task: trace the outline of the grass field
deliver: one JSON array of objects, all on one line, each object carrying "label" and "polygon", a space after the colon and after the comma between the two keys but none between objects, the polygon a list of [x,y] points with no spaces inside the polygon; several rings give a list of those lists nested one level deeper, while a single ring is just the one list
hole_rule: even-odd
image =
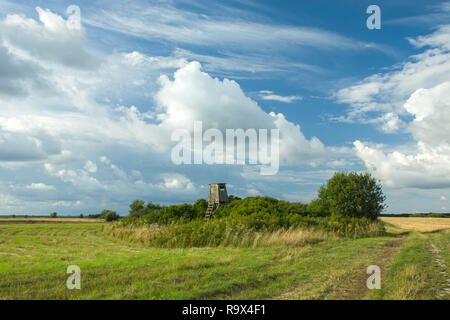
[{"label": "grass field", "polygon": [[[103,224],[91,223],[25,224],[0,224],[0,299],[7,299],[449,299],[450,254],[449,250],[450,230],[442,230],[429,233],[417,231],[417,221],[404,218],[403,222],[389,221],[388,235],[370,238],[354,239],[324,240],[317,243],[286,247],[278,246],[252,249],[231,247],[174,249],[151,248],[119,240],[102,233]],[[369,290],[366,286],[366,267],[375,264],[381,268],[381,290]],[[81,290],[66,289],[67,270],[68,265],[78,265],[81,269]],[[440,219],[426,218],[428,223],[442,225]]]},{"label": "grass field", "polygon": [[0,218],[0,224],[11,223],[99,223],[99,219],[79,218],[44,218],[41,217],[37,218]]}]

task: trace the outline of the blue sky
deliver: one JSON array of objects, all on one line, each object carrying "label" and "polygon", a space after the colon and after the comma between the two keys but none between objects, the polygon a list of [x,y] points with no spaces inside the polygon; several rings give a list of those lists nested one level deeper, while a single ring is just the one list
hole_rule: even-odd
[{"label": "blue sky", "polygon": [[[0,1],[0,214],[45,214],[55,210],[62,214],[95,213],[106,207],[125,215],[129,203],[137,198],[166,204],[188,202],[207,196],[207,183],[226,181],[231,194],[241,196],[266,195],[293,201],[307,202],[314,198],[318,187],[337,171],[370,171],[383,185],[389,207],[386,212],[450,212],[450,85],[450,3],[443,1],[250,1],[39,1]],[[171,133],[180,127],[191,131],[193,120],[201,120],[206,128],[279,128],[281,168],[276,176],[260,176],[258,167],[230,165],[174,165],[171,160]],[[369,30],[366,26],[367,6],[377,4],[381,10],[381,30]],[[80,7],[81,29],[69,29],[67,8],[71,5]]]}]

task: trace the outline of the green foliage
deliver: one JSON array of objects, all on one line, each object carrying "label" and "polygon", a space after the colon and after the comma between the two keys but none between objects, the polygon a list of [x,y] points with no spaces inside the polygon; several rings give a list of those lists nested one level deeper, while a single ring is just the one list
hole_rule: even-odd
[{"label": "green foliage", "polygon": [[57,212],[52,212],[50,215],[51,218],[56,218],[57,216]]},{"label": "green foliage", "polygon": [[194,203],[193,208],[195,212],[196,217],[200,217],[204,216],[207,209],[208,204],[207,200],[203,199],[199,199]]},{"label": "green foliage", "polygon": [[232,195],[229,195],[228,197],[228,201],[231,202],[235,200],[241,200],[242,198]]},{"label": "green foliage", "polygon": [[147,203],[147,205],[144,204],[146,203],[142,200],[134,200],[130,205],[129,217],[134,218],[142,217],[143,216],[149,213],[163,209],[162,205],[157,204],[153,204],[151,201]]},{"label": "green foliage", "polygon": [[372,177],[369,173],[360,173],[352,172],[348,173],[342,172],[338,172],[328,181],[326,185],[321,186],[318,192],[318,200],[311,206],[316,210],[323,210],[338,215],[353,217],[364,217],[376,219],[383,209],[386,207],[384,203],[385,199],[381,186],[377,180]]},{"label": "green foliage", "polygon": [[144,229],[143,233],[149,245],[169,247],[214,246],[230,243],[230,239],[235,239],[235,244],[250,243],[253,238],[277,232],[296,232],[300,230],[307,230],[335,236],[353,238],[380,235],[385,232],[383,224],[376,219],[379,213],[384,207],[384,196],[378,182],[368,174],[346,173],[336,173],[327,183],[319,189],[319,197],[308,204],[288,202],[269,197],[250,197],[243,199],[229,195],[229,204],[219,206],[213,213],[213,219],[204,221],[204,217],[208,204],[205,199],[199,199],[193,204],[172,205],[165,208],[150,202],[146,206],[143,200],[135,200],[130,205],[130,211],[127,218],[114,225],[113,234],[121,234],[125,238],[136,238],[127,233],[137,227]]},{"label": "green foliage", "polygon": [[329,209],[326,203],[321,199],[313,199],[307,206],[307,212],[317,215],[329,215],[330,213]]},{"label": "green foliage", "polygon": [[197,207],[193,206],[189,204],[182,204],[180,205],[174,205],[157,210],[153,210],[142,216],[142,220],[147,223],[150,224],[156,223],[161,225],[173,223],[183,223],[197,218],[204,217],[205,212],[201,211],[201,204],[197,204]]},{"label": "green foliage", "polygon": [[142,200],[135,200],[128,206],[130,207],[129,216],[130,217],[139,217],[145,214],[145,202]]},{"label": "green foliage", "polygon": [[109,222],[119,220],[120,216],[114,211],[106,209],[105,209],[101,212],[100,217],[101,218],[105,219],[105,221]]}]

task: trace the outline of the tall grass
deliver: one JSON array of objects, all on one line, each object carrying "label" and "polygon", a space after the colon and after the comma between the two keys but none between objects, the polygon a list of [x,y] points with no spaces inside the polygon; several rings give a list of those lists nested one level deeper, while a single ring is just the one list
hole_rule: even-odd
[{"label": "tall grass", "polygon": [[351,223],[347,221],[331,220],[327,218],[316,218],[316,224],[311,223],[310,219],[305,222],[305,226],[295,226],[288,228],[279,228],[275,230],[267,229],[255,229],[244,223],[231,219],[194,220],[186,223],[178,223],[163,225],[143,223],[139,220],[117,222],[103,227],[103,232],[114,237],[136,243],[140,243],[148,246],[169,248],[182,247],[251,247],[282,246],[299,246],[309,243],[314,243],[329,239],[366,237],[384,234],[384,228],[381,222],[370,220],[358,220]]}]

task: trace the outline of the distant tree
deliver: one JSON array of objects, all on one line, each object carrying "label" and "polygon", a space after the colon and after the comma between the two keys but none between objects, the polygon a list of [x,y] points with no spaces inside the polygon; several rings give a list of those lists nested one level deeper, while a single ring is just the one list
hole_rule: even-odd
[{"label": "distant tree", "polygon": [[139,217],[145,214],[145,202],[142,200],[135,200],[128,206],[130,207],[129,216],[130,217]]},{"label": "distant tree", "polygon": [[50,215],[51,218],[56,218],[57,216],[57,212],[52,212]]},{"label": "distant tree", "polygon": [[80,214],[80,218],[83,218],[85,216],[82,214]]},{"label": "distant tree", "polygon": [[150,201],[145,206],[145,202],[142,200],[134,200],[130,205],[130,210],[128,216],[131,217],[140,217],[149,213],[163,209],[164,207],[159,204],[155,204]]},{"label": "distant tree", "polygon": [[149,201],[146,206],[147,212],[150,211],[160,210],[163,209],[163,208],[164,207],[159,204],[155,204],[150,201]]},{"label": "distant tree", "polygon": [[[103,209],[98,217],[102,219],[106,219],[108,215],[109,216],[114,216],[114,213],[116,215],[118,214],[114,211],[107,209]],[[111,214],[112,212],[113,214]]]},{"label": "distant tree", "polygon": [[338,172],[324,185],[321,186],[318,192],[318,198],[315,204],[322,209],[334,214],[339,215],[357,217],[366,217],[376,219],[382,210],[386,208],[385,201],[385,197],[380,183],[368,173],[344,172]]},{"label": "distant tree", "polygon": [[107,212],[104,217],[105,221],[109,222],[114,221],[119,219],[120,217],[115,211],[107,210]]}]

